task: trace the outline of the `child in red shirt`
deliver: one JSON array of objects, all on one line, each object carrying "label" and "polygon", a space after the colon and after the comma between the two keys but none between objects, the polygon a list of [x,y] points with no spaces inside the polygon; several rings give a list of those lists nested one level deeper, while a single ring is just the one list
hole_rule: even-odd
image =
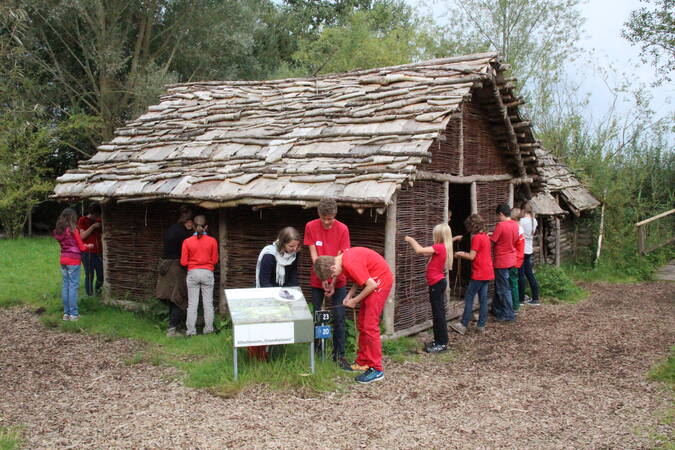
[{"label": "child in red shirt", "polygon": [[489,237],[485,232],[485,221],[477,214],[473,214],[465,220],[465,227],[472,235],[470,252],[456,252],[454,256],[472,261],[472,271],[471,280],[466,292],[464,309],[461,321],[451,323],[451,327],[460,334],[464,334],[470,322],[473,310],[474,295],[479,294],[479,303],[480,307],[477,331],[481,333],[485,331],[488,309],[488,289],[489,281],[494,279],[494,274],[491,256],[491,246]]},{"label": "child in red shirt", "polygon": [[518,238],[515,244],[516,256],[516,263],[514,267],[509,270],[509,279],[511,287],[513,308],[516,312],[520,309],[519,280],[519,271],[522,266],[524,258],[524,251],[525,243],[523,227],[519,225],[519,220],[521,217],[521,211],[518,207],[511,210],[511,220],[518,224],[519,231]]},{"label": "child in red shirt", "polygon": [[216,240],[206,234],[207,228],[205,215],[196,215],[193,220],[195,231],[195,235],[183,241],[180,261],[181,265],[186,266],[188,271],[186,279],[188,294],[188,306],[186,324],[186,336],[196,335],[196,324],[200,290],[201,290],[204,314],[204,325],[203,334],[213,333],[214,306],[213,305],[214,267],[218,262],[218,245]]},{"label": "child in red shirt", "polygon": [[433,246],[423,247],[413,238],[405,235],[405,241],[411,245],[415,253],[431,257],[427,265],[426,275],[432,311],[432,317],[434,337],[434,341],[424,349],[429,353],[439,353],[447,350],[448,337],[447,328],[445,292],[447,287],[446,272],[452,270],[453,256],[453,250],[452,246],[453,240],[451,229],[447,224],[443,223],[435,226],[432,234],[434,242]]},{"label": "child in red shirt", "polygon": [[63,210],[58,219],[53,234],[54,238],[59,242],[61,249],[60,261],[63,281],[62,292],[62,300],[64,308],[64,314],[62,319],[65,321],[75,321],[79,319],[78,300],[78,296],[80,277],[80,265],[82,252],[94,248],[92,244],[84,244],[76,227],[77,213],[71,208],[67,208]]},{"label": "child in red shirt", "polygon": [[[382,256],[370,249],[362,247],[354,247],[344,251],[340,256],[319,256],[314,264],[314,270],[321,281],[336,277],[344,273],[354,284],[345,298],[343,304],[347,307],[353,308],[360,303],[358,322],[359,336],[357,358],[351,370],[365,370],[365,372],[355,378],[358,383],[368,383],[380,380],[384,378],[382,363],[382,350],[380,336],[379,323],[383,308],[393,284],[393,276],[390,269]],[[356,296],[357,285],[362,287],[361,292]]]},{"label": "child in red shirt", "polygon": [[[325,198],[320,201],[317,210],[319,218],[308,222],[305,227],[304,244],[308,246],[313,264],[319,256],[336,256],[351,246],[348,226],[335,219],[338,211],[337,203],[332,199]],[[344,274],[329,281],[320,281],[313,269],[310,275],[311,294],[314,311],[321,309],[325,299],[331,298],[333,311],[333,359],[340,367],[347,369],[351,365],[344,359],[346,334],[345,325],[345,309],[343,305],[343,301],[346,295],[346,278]]]},{"label": "child in red shirt", "polygon": [[492,309],[497,321],[504,322],[511,322],[515,321],[515,313],[513,309],[513,304],[512,293],[510,288],[509,273],[510,269],[516,266],[516,250],[515,246],[518,239],[519,229],[519,225],[510,219],[511,208],[508,204],[504,203],[495,208],[499,220],[491,237],[494,247],[495,289],[495,294],[492,305]]}]

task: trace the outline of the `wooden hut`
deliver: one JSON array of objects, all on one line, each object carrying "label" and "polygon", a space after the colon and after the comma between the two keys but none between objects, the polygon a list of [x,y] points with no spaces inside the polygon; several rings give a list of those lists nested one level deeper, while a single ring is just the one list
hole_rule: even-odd
[{"label": "wooden hut", "polygon": [[539,261],[557,265],[567,260],[575,260],[579,255],[581,249],[592,249],[596,230],[589,213],[599,206],[600,202],[584,187],[571,171],[548,151],[539,147],[535,151],[539,167],[538,168],[540,186],[537,193],[531,199],[533,210],[539,218],[540,225],[539,239],[536,254]]},{"label": "wooden hut", "polygon": [[[485,53],[306,79],[183,83],[169,86],[159,103],[115,132],[115,139],[100,146],[94,156],[59,178],[54,197],[64,200],[94,199],[103,203],[105,277],[107,297],[138,302],[152,296],[163,231],[175,220],[178,203],[192,203],[208,212],[211,233],[218,238],[220,247],[219,289],[254,285],[255,261],[261,248],[272,241],[281,227],[291,225],[302,231],[306,222],[316,217],[315,206],[322,197],[334,197],[341,206],[337,217],[350,227],[353,245],[368,246],[383,254],[395,272],[396,283],[385,309],[384,319],[387,335],[410,334],[430,326],[431,315],[424,275],[426,261],[413,254],[402,238],[408,233],[430,243],[433,225],[450,220],[456,234],[463,232],[462,221],[473,212],[481,213],[493,227],[496,204],[531,197],[531,184],[538,179],[536,144],[530,124],[518,109],[522,103],[497,54]],[[309,256],[306,252],[300,259],[301,281],[308,286]],[[449,316],[458,311],[449,307]]]}]

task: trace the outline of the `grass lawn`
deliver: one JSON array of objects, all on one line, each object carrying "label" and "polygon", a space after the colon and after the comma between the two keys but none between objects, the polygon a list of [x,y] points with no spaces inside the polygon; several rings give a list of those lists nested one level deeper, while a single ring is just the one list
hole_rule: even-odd
[{"label": "grass lawn", "polygon": [[8,428],[0,426],[0,450],[13,450],[21,448],[22,441],[20,431],[17,427]]},{"label": "grass lawn", "polygon": [[[328,359],[324,362],[316,359],[316,374],[309,377],[309,353],[307,344],[286,345],[275,347],[269,362],[249,361],[245,350],[239,350],[239,380],[234,382],[232,371],[232,334],[226,320],[215,319],[220,333],[190,338],[166,338],[166,307],[160,303],[146,312],[138,313],[103,304],[99,298],[82,296],[82,281],[79,302],[81,318],[78,322],[65,322],[61,320],[62,310],[60,295],[61,281],[58,243],[49,236],[14,240],[0,240],[0,305],[4,307],[22,304],[35,309],[45,309],[40,318],[46,326],[69,332],[97,334],[111,339],[128,338],[146,343],[142,350],[128,359],[130,364],[143,362],[176,367],[183,371],[185,384],[192,387],[207,388],[218,394],[229,396],[251,383],[261,383],[276,388],[306,388],[311,391],[336,390],[353,375],[340,370]],[[417,345],[415,339],[402,339],[384,344],[385,353],[396,359],[401,359]]]}]

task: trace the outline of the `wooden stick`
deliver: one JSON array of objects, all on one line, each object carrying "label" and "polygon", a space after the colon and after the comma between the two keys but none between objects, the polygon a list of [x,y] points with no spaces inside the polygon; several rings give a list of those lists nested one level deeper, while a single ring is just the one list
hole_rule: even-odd
[{"label": "wooden stick", "polygon": [[[395,281],[396,261],[396,239],[397,217],[397,195],[395,194],[387,208],[387,212],[385,226],[385,259],[390,268],[394,273],[394,279]],[[392,287],[384,307],[384,318],[385,332],[388,336],[394,334],[394,318],[395,308],[396,284],[394,280],[394,285]]]}]

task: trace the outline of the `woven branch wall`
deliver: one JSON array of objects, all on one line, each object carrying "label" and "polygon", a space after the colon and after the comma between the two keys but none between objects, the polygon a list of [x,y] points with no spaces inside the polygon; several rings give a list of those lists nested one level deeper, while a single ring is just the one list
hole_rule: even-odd
[{"label": "woven branch wall", "polygon": [[477,194],[478,212],[486,222],[489,231],[493,230],[497,222],[497,217],[495,211],[498,204],[503,203],[508,203],[509,197],[509,181],[493,181],[491,182],[477,182]]},{"label": "woven branch wall", "polygon": [[451,119],[443,133],[444,139],[436,140],[432,143],[430,150],[432,154],[431,162],[423,165],[421,169],[424,170],[455,175],[459,174],[459,144],[461,137],[460,123],[461,119]]},{"label": "woven branch wall", "polygon": [[[107,253],[107,280],[114,298],[141,302],[154,297],[157,274],[156,269],[163,250],[163,236],[166,229],[174,223],[178,216],[179,204],[166,202],[155,202],[145,205],[125,203],[121,204],[104,205],[104,243]],[[218,234],[218,223],[217,214],[212,211],[195,211],[206,215],[209,228],[209,234],[217,238]],[[219,289],[214,289],[214,300],[217,304],[219,296]],[[218,286],[219,275],[216,269],[216,286]]]},{"label": "woven branch wall", "polygon": [[463,106],[464,131],[464,175],[471,175],[479,174],[484,175],[512,173],[512,171],[506,158],[500,150],[493,135],[494,133],[486,114],[482,109],[476,98],[470,102],[466,102]]},{"label": "woven branch wall", "polygon": [[[227,208],[228,269],[227,273],[226,288],[240,288],[253,287],[255,283],[255,269],[258,256],[263,247],[273,242],[281,228],[293,225],[303,236],[305,223],[318,217],[315,208],[303,209],[301,207],[281,206],[254,211],[250,206]],[[337,218],[349,227],[352,246],[368,247],[384,255],[384,232],[385,218],[369,208],[362,215],[351,208],[343,207],[338,210]],[[299,273],[300,284],[307,301],[311,299],[309,279],[311,260],[308,250],[304,245],[299,255]]]},{"label": "woven branch wall", "polygon": [[403,188],[399,193],[397,204],[396,261],[396,305],[394,317],[394,331],[402,330],[431,319],[431,312],[425,275],[427,259],[414,253],[409,244],[403,240],[406,235],[412,236],[424,246],[433,244],[432,230],[435,225],[443,222],[444,214],[444,193],[443,184],[430,181],[415,182],[414,187]]}]

